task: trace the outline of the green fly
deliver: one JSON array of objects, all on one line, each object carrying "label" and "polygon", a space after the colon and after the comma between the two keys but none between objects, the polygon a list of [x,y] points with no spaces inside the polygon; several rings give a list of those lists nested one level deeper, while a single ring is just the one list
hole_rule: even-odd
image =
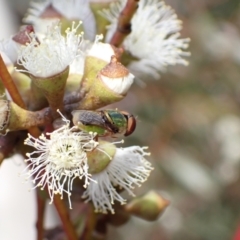
[{"label": "green fly", "polygon": [[77,125],[79,129],[90,132],[96,132],[100,136],[123,136],[121,135],[127,136],[133,133],[136,127],[136,119],[133,115],[128,113],[129,112],[114,110],[101,110],[97,111],[81,110],[76,110],[72,112],[73,118],[73,122],[76,127]]}]

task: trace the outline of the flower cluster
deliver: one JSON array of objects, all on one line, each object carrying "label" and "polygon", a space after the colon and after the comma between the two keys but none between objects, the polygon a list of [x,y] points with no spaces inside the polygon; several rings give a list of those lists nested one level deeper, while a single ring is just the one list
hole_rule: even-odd
[{"label": "flower cluster", "polygon": [[[96,22],[90,9],[88,1],[63,1],[47,0],[42,2],[33,1],[27,16],[24,20],[28,25],[24,27],[13,37],[8,41],[1,44],[0,49],[12,62],[16,67],[11,73],[20,92],[24,98],[24,103],[15,103],[10,99],[2,100],[2,110],[5,114],[1,121],[0,134],[7,131],[30,130],[35,129],[43,131],[35,138],[30,133],[24,143],[36,149],[26,155],[27,167],[25,173],[27,179],[33,179],[35,186],[48,191],[51,204],[55,194],[59,194],[62,198],[67,195],[70,208],[72,208],[71,196],[73,192],[76,177],[80,179],[81,185],[85,189],[81,197],[87,202],[92,202],[96,212],[106,213],[115,211],[113,205],[116,201],[124,205],[127,201],[121,194],[122,189],[134,197],[133,189],[147,180],[153,168],[146,158],[149,154],[146,147],[135,146],[123,148],[117,148],[115,143],[111,141],[112,137],[122,137],[130,135],[136,128],[136,120],[133,115],[124,111],[108,109],[102,110],[98,109],[121,100],[126,96],[133,82],[135,75],[148,75],[159,78],[159,71],[165,70],[166,65],[187,64],[183,57],[190,55],[183,50],[188,47],[189,39],[179,39],[181,24],[171,8],[159,0],[140,1],[138,9],[131,22],[132,26],[132,31],[125,39],[120,49],[106,42],[100,42],[104,39],[104,35],[96,35],[94,40]],[[109,40],[116,28],[117,20],[121,11],[126,4],[126,0],[110,5],[110,10],[103,10],[102,14],[111,22],[105,40]],[[124,48],[128,54],[123,56],[129,58],[127,67],[120,63]],[[83,2],[89,18],[86,20],[81,8]],[[19,99],[14,97],[14,93],[10,93],[12,99]],[[79,20],[81,15],[83,23]]]},{"label": "flower cluster", "polygon": [[[144,74],[157,79],[160,77],[160,72],[166,71],[166,66],[178,64],[187,65],[188,63],[184,58],[190,55],[190,53],[184,50],[188,48],[189,38],[181,39],[179,32],[182,27],[182,22],[179,20],[171,7],[166,5],[163,1],[155,0],[145,0],[139,1],[139,5],[135,15],[133,17],[131,23],[131,33],[124,39],[123,46],[136,60],[131,61],[128,67],[138,78],[142,79]],[[111,4],[110,9],[105,9],[100,13],[111,23],[108,27],[107,40],[110,40],[117,27],[118,18],[122,10],[126,4],[128,0],[123,0]]]}]

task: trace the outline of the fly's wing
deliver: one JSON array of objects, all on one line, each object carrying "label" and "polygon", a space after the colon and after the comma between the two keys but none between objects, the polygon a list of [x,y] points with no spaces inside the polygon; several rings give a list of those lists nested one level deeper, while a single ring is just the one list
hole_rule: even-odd
[{"label": "fly's wing", "polygon": [[87,125],[91,125],[95,126],[104,127],[104,122],[100,113],[98,112],[83,110],[76,110],[72,112],[73,117],[72,121],[73,120],[74,125],[78,125],[79,122],[87,126]]}]

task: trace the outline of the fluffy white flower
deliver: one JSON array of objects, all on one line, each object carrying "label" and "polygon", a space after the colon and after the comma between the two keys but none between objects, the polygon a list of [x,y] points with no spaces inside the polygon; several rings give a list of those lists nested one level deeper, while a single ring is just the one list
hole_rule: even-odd
[{"label": "fluffy white flower", "polygon": [[[142,74],[151,76],[157,79],[161,75],[158,73],[166,70],[166,66],[170,65],[181,64],[186,65],[189,63],[183,58],[190,55],[189,52],[183,51],[188,47],[189,39],[179,39],[180,35],[179,32],[182,28],[181,21],[177,19],[177,16],[172,8],[168,6],[166,6],[164,2],[157,0],[143,0],[139,1],[139,5],[137,10],[131,21],[132,29],[131,33],[126,37],[123,43],[123,47],[135,57],[138,58],[138,61],[132,61],[128,66],[131,72],[137,77],[141,78]],[[111,9],[102,11],[102,15],[112,23],[109,27],[107,39],[110,40],[117,27],[117,22],[119,15],[127,1],[123,0],[123,1],[111,4]]]},{"label": "fluffy white flower", "polygon": [[114,157],[106,168],[106,169],[99,173],[92,175],[92,179],[98,183],[90,183],[87,188],[83,195],[83,198],[86,198],[86,201],[92,201],[96,212],[107,213],[107,210],[114,214],[114,209],[112,205],[116,200],[122,204],[126,204],[126,200],[118,193],[115,187],[118,186],[118,187],[126,190],[130,195],[134,196],[134,193],[131,191],[137,186],[141,186],[142,183],[147,180],[150,173],[153,169],[150,163],[144,158],[150,154],[144,151],[147,147],[132,146],[127,148],[117,148]]},{"label": "fluffy white flower", "polygon": [[72,189],[72,185],[75,178],[85,179],[85,187],[89,184],[89,180],[92,180],[88,171],[87,157],[86,152],[91,151],[99,144],[94,139],[95,135],[85,132],[76,132],[74,128],[69,127],[70,123],[67,119],[63,119],[66,123],[65,125],[49,134],[48,132],[49,138],[43,135],[42,135],[37,139],[29,135],[24,143],[37,149],[33,152],[27,154],[28,159],[24,160],[29,163],[26,170],[29,170],[25,174],[27,179],[32,178],[35,184],[43,189],[47,186],[52,204],[55,193],[60,195],[62,199],[65,192],[68,195],[69,205],[71,209],[71,202],[70,198]]},{"label": "fluffy white flower", "polygon": [[82,34],[75,34],[81,23],[75,25],[74,21],[72,24],[72,28],[66,30],[66,37],[61,34],[61,28],[60,24],[56,22],[50,26],[47,30],[45,37],[40,44],[35,34],[31,32],[30,37],[31,41],[20,49],[18,57],[18,64],[23,65],[27,72],[37,77],[50,77],[61,72],[65,70],[67,66],[71,64],[76,57],[81,53],[80,47],[82,40]]}]

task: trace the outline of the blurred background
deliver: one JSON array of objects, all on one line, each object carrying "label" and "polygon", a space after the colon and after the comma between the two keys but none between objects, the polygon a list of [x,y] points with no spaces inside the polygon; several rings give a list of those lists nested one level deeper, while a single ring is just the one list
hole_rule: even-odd
[{"label": "blurred background", "polygon": [[[109,227],[109,240],[129,240],[133,239],[146,240],[240,240],[240,235],[237,236],[237,230],[240,226],[240,4],[239,0],[177,0],[165,0],[166,4],[172,6],[183,23],[182,38],[191,37],[190,49],[191,55],[188,67],[179,66],[169,67],[167,72],[162,74],[161,78],[157,81],[149,79],[144,88],[135,83],[127,97],[120,103],[115,105],[136,115],[138,119],[138,125],[135,133],[126,140],[126,146],[130,144],[148,146],[152,154],[150,159],[155,168],[149,179],[136,193],[141,195],[150,189],[156,190],[172,202],[157,222],[146,222],[133,217],[129,223],[119,228]],[[5,3],[9,15],[1,20],[1,31],[6,33],[4,37],[14,32],[25,10],[27,1],[10,1],[0,0],[1,6]],[[0,170],[0,192],[7,181],[3,176],[7,163]],[[4,227],[5,217],[0,213],[0,233]],[[15,215],[19,216],[18,212],[10,213],[12,208],[8,208],[8,221]],[[20,203],[16,203],[18,199],[9,197],[7,203],[11,200],[21,209]],[[33,211],[28,209],[22,217],[24,219]],[[25,190],[21,192],[29,199],[30,195]],[[31,236],[17,239],[32,240]],[[0,205],[3,198],[0,193]],[[30,231],[29,225],[24,231]],[[14,238],[0,238],[4,240],[13,239]],[[8,22],[11,17],[14,23]],[[34,225],[29,223],[32,230]],[[10,26],[14,31],[9,31]],[[22,196],[20,191],[18,197]]]}]

